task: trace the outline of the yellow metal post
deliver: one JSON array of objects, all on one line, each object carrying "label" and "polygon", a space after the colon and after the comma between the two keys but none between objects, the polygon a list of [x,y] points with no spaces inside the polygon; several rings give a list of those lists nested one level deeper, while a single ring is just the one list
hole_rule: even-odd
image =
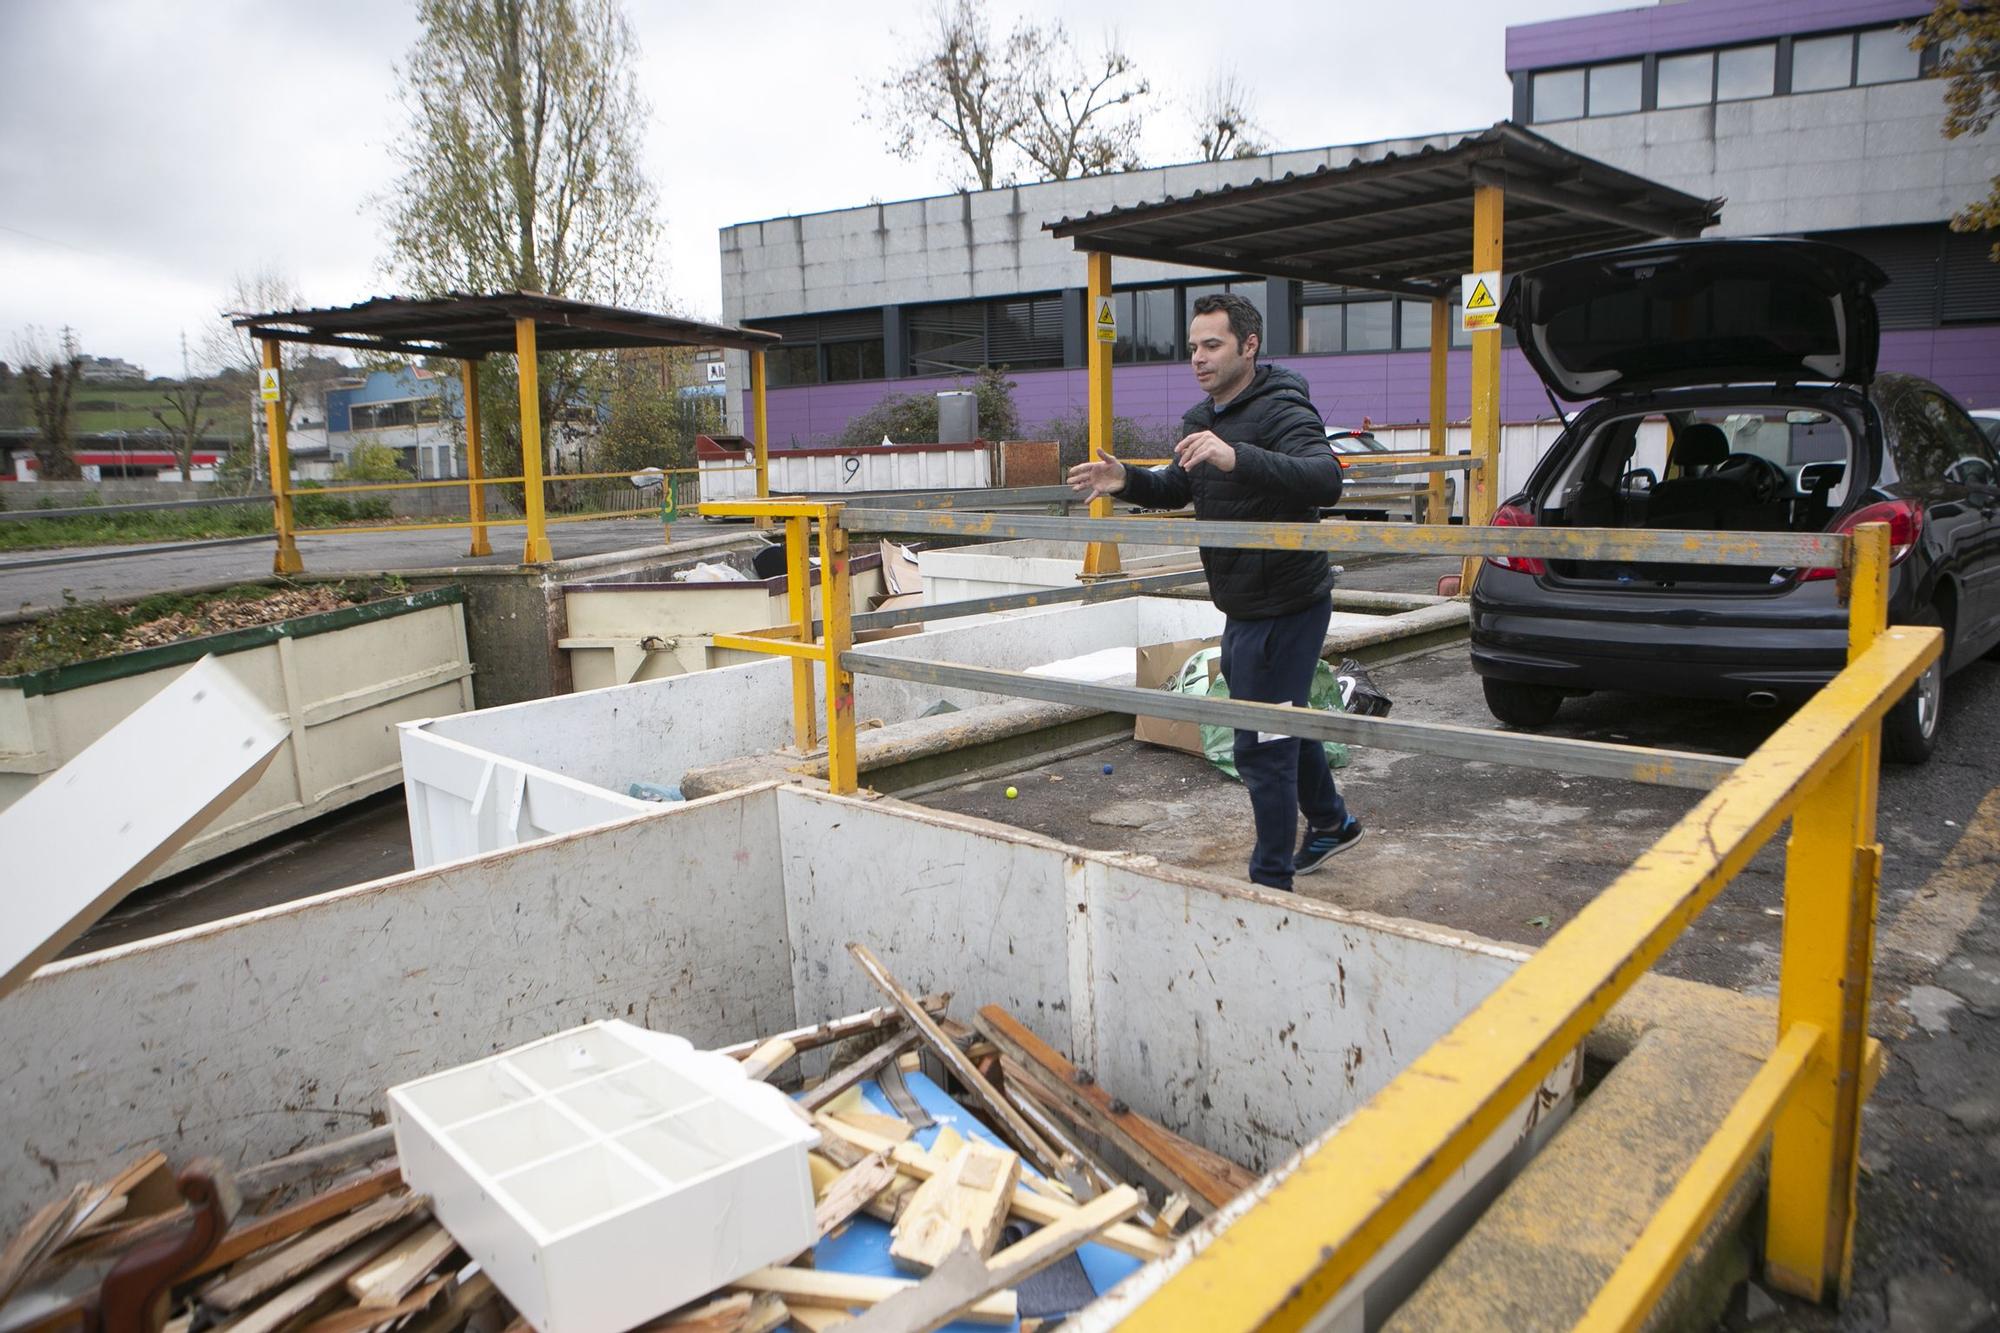
[{"label": "yellow metal post", "polygon": [[820,507],[821,596],[827,689],[827,741],[829,789],[836,794],[850,794],[857,789],[854,678],[840,663],[852,645],[851,600],[848,533],[838,525],[843,505],[831,504]]},{"label": "yellow metal post", "polygon": [[477,557],[491,555],[491,549],[486,527],[483,491],[483,440],[477,364],[470,360],[461,360],[461,377],[466,444],[469,515],[472,522],[471,539],[468,556]]},{"label": "yellow metal post", "polygon": [[533,318],[516,318],[516,331],[520,411],[520,435],[527,532],[523,558],[523,564],[547,563],[553,559],[546,528],[543,474],[544,463],[538,382],[537,337]]},{"label": "yellow metal post", "polygon": [[[749,351],[751,409],[756,491],[758,499],[770,498],[769,479],[768,429],[765,354],[760,348]],[[757,527],[770,527],[771,519],[760,517],[754,521]]]},{"label": "yellow metal post", "polygon": [[[1438,298],[1431,301],[1429,371],[1430,455],[1440,459],[1448,455],[1447,393],[1450,345],[1448,300]],[[1450,508],[1446,498],[1446,474],[1439,470],[1427,478],[1427,522],[1449,524]]]},{"label": "yellow metal post", "polygon": [[[265,401],[268,460],[274,504],[274,527],[276,546],[273,561],[273,572],[282,575],[301,572],[303,567],[296,545],[289,472],[288,422],[281,384],[276,397]],[[279,345],[277,339],[261,339],[262,366],[266,371],[280,373]]]},{"label": "yellow metal post", "polygon": [[[1497,328],[1472,333],[1471,412],[1471,452],[1478,466],[1466,476],[1468,526],[1489,524],[1496,506],[1495,489],[1498,485],[1500,350],[1500,335]],[[1475,185],[1472,271],[1499,270],[1503,267],[1504,191],[1500,185]],[[1469,595],[1481,564],[1478,560],[1467,560],[1464,567],[1460,592]]]},{"label": "yellow metal post", "polygon": [[[1090,460],[1095,461],[1099,452],[1114,454],[1112,372],[1114,343],[1100,340],[1094,323],[1101,303],[1111,299],[1111,255],[1097,251],[1086,253],[1087,276],[1087,310],[1093,325],[1087,337],[1087,383]],[[1088,577],[1118,574],[1122,568],[1118,545],[1110,542],[1092,542],[1087,546],[1083,572]],[[1112,513],[1113,503],[1109,497],[1091,501],[1089,511],[1092,518],[1106,518]]]},{"label": "yellow metal post", "polygon": [[[784,520],[784,535],[786,544],[788,609],[791,623],[798,627],[798,639],[803,643],[812,643],[812,598],[808,552],[811,527],[810,520],[803,517],[791,517]],[[816,742],[817,733],[812,662],[803,658],[794,658],[791,663],[793,696],[794,743],[801,754],[809,751]]]},{"label": "yellow metal post", "polygon": [[[1784,931],[1779,998],[1779,1035],[1807,1022],[1826,1032],[1798,1088],[1775,1122],[1772,1143],[1766,1249],[1766,1279],[1771,1285],[1808,1300],[1843,1299],[1850,1285],[1863,1088],[1863,1061],[1872,977],[1873,936],[1881,851],[1876,834],[1880,721],[1876,721],[1795,811],[1787,849]],[[1850,661],[1857,660],[1886,628],[1890,534],[1884,524],[1868,524],[1855,531],[1850,566]]]}]

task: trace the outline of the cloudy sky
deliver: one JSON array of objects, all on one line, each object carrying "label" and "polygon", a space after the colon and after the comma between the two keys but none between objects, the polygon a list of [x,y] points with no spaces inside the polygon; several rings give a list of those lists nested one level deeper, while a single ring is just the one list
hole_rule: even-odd
[{"label": "cloudy sky", "polygon": [[[395,67],[418,34],[406,0],[343,0],[339,4],[225,0],[0,0],[0,360],[26,327],[74,327],[86,352],[137,360],[151,373],[177,373],[181,332],[196,346],[238,274],[268,268],[291,276],[311,304],[345,304],[383,291],[380,219],[368,201],[394,184],[389,145],[409,129],[395,98]],[[944,192],[950,180],[945,159],[905,164],[883,150],[879,130],[860,119],[874,81],[922,27],[922,5],[783,0],[740,6],[672,0],[627,0],[642,52],[640,87],[653,106],[645,150],[668,228],[662,266],[672,299],[692,315],[719,315],[718,228],[735,222]],[[1188,160],[1192,139],[1178,105],[1222,69],[1252,86],[1257,117],[1278,147],[1309,147],[1482,126],[1506,115],[1511,101],[1502,66],[1504,24],[1619,8],[1618,0],[1434,0],[1421,4],[1321,0],[1242,7],[1180,0],[995,0],[995,26],[1060,14],[1085,48],[1114,31],[1156,89],[1144,147],[1151,164]]]}]

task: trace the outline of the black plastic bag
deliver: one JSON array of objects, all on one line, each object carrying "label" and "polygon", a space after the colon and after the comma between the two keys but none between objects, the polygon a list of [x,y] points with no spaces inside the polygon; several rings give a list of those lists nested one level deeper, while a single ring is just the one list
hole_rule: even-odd
[{"label": "black plastic bag", "polygon": [[1385,718],[1391,710],[1392,700],[1371,679],[1363,666],[1352,658],[1342,658],[1336,676],[1340,687],[1343,710],[1350,714]]}]

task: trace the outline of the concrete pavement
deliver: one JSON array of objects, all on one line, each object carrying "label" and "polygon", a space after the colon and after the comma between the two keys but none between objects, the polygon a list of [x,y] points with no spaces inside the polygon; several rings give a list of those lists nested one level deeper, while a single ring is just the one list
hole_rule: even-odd
[{"label": "concrete pavement", "polygon": [[[272,548],[267,541],[254,544],[114,547],[98,548],[107,558],[83,563],[44,565],[40,559],[54,552],[21,553],[0,560],[0,614],[60,607],[68,594],[81,601],[102,601],[265,578],[271,575]],[[518,563],[524,529],[518,526],[491,528],[492,557],[467,558],[468,532],[461,530],[373,533],[330,531],[300,534],[297,544],[308,575],[358,575],[465,566],[504,566]],[[549,529],[557,560],[665,544],[660,523],[649,517],[558,524]],[[673,525],[675,540],[738,530],[693,519]]]}]

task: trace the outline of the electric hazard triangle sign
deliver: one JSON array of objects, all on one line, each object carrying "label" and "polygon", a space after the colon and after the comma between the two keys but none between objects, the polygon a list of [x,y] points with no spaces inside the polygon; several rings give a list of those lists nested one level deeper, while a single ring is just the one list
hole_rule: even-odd
[{"label": "electric hazard triangle sign", "polygon": [[1497,330],[1498,302],[1495,295],[1500,288],[1500,276],[1497,270],[1462,274],[1461,328],[1466,332]]}]

